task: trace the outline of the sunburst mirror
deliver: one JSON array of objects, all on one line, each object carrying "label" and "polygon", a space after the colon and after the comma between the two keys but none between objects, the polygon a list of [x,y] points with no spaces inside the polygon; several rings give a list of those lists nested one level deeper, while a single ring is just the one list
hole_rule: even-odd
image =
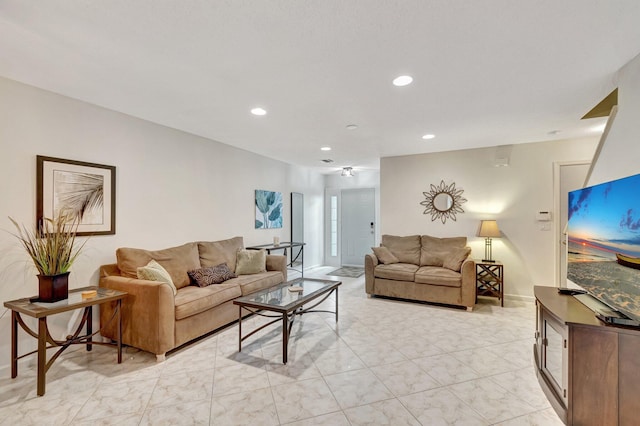
[{"label": "sunburst mirror", "polygon": [[447,186],[443,179],[438,187],[431,183],[429,192],[423,192],[425,199],[420,204],[426,207],[422,214],[430,214],[433,221],[440,219],[444,225],[447,219],[456,220],[456,213],[465,213],[460,204],[468,201],[460,195],[465,191],[461,189],[456,189],[454,182]]}]

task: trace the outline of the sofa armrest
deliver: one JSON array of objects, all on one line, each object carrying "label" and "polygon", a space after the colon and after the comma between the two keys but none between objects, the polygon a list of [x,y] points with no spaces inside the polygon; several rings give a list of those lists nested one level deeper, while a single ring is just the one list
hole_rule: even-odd
[{"label": "sofa armrest", "polygon": [[371,253],[367,253],[365,256],[365,292],[368,294],[374,294],[374,270],[376,266],[377,266],[379,262],[375,254]]},{"label": "sofa armrest", "polygon": [[[101,276],[99,283],[100,287],[123,291],[129,293],[122,301],[122,343],[159,355],[162,355],[174,347],[175,337],[175,302],[173,291],[168,284],[119,276]],[[115,320],[112,324],[107,324],[112,317],[116,306],[116,302],[100,304],[100,325],[105,328],[101,330],[102,336],[112,339],[116,338]]]},{"label": "sofa armrest", "polygon": [[463,262],[461,269],[461,300],[463,306],[472,307],[475,305],[476,297],[476,267],[473,258],[469,258]]},{"label": "sofa armrest", "polygon": [[267,271],[278,271],[282,272],[285,283],[287,280],[287,257],[283,255],[278,255],[270,254],[266,256],[266,267]]}]

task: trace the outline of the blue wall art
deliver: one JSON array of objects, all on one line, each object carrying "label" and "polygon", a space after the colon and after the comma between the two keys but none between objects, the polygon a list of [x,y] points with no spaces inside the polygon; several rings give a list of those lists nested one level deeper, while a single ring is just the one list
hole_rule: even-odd
[{"label": "blue wall art", "polygon": [[283,224],[282,211],[282,193],[262,190],[255,190],[255,229],[282,228]]}]

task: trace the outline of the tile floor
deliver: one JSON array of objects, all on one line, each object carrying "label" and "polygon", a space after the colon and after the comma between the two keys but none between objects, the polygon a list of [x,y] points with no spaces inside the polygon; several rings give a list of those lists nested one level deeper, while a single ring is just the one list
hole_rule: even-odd
[{"label": "tile floor", "polygon": [[[115,350],[97,346],[91,354],[79,348],[64,354],[52,367],[47,376],[47,391],[44,397],[35,397],[35,368],[22,366],[18,379],[0,377],[0,425],[46,424],[75,425],[360,425],[562,425],[540,389],[532,366],[532,349],[535,317],[534,304],[507,300],[503,309],[495,299],[482,299],[473,312],[377,298],[367,298],[364,292],[364,278],[341,278],[339,323],[329,314],[308,314],[295,324],[290,345],[289,364],[282,366],[280,331],[276,326],[249,340],[242,353],[237,352],[237,324],[169,354],[165,362],[156,364],[155,356],[127,347],[122,364],[116,364]],[[307,276],[325,277],[331,269],[319,269]],[[258,324],[263,320],[254,316],[245,323]]]}]

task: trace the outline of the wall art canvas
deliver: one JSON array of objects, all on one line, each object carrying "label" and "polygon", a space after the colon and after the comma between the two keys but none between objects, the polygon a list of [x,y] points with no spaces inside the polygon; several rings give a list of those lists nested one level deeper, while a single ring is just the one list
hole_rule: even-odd
[{"label": "wall art canvas", "polygon": [[91,163],[41,156],[37,156],[37,225],[41,224],[44,218],[52,218],[62,211],[76,216],[79,222],[78,235],[104,235],[115,234],[115,167]]},{"label": "wall art canvas", "polygon": [[278,192],[261,190],[255,190],[255,229],[282,228],[283,224],[282,210],[283,206],[282,201],[282,193]]}]

